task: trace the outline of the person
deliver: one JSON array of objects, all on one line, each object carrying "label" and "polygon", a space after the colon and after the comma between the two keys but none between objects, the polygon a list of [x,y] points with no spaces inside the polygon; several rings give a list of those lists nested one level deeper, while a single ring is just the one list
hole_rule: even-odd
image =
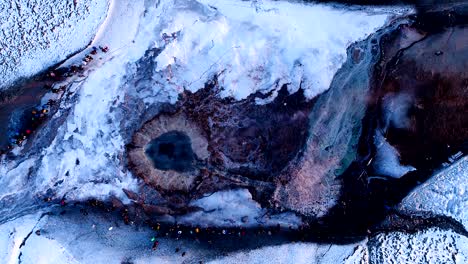
[{"label": "person", "polygon": [[159,245],[159,243],[156,239],[153,243],[152,250],[156,250]]}]

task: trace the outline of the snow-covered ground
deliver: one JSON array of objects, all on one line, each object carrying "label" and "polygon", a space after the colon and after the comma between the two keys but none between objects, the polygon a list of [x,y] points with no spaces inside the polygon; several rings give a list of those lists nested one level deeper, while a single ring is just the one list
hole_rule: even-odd
[{"label": "snow-covered ground", "polygon": [[414,234],[408,234],[400,232],[392,232],[388,234],[380,234],[373,238],[369,243],[369,257],[370,263],[460,263],[468,263],[468,238],[454,232],[445,230],[441,230],[437,228],[433,228],[427,230],[418,232]]},{"label": "snow-covered ground", "polygon": [[[159,263],[219,263],[315,263],[319,264],[338,263],[356,264],[375,263],[462,263],[468,262],[468,238],[454,232],[433,228],[411,234],[396,232],[378,234],[370,239],[344,245],[305,243],[291,243],[230,251],[223,249],[223,245],[211,244],[190,239],[177,239],[161,237],[155,237],[156,232],[144,226],[125,225],[111,216],[92,213],[85,215],[74,212],[68,212],[62,215],[58,214],[43,215],[39,213],[25,216],[0,225],[0,253],[3,263],[43,263],[47,264],[96,263]],[[158,243],[157,250],[151,249],[155,239]]]},{"label": "snow-covered ground", "polygon": [[0,255],[7,264],[20,262],[25,264],[36,263],[58,264],[81,263],[122,263],[127,260],[133,263],[201,263],[265,263],[266,258],[270,263],[357,263],[366,258],[366,250],[365,241],[342,246],[338,245],[307,243],[286,244],[277,246],[267,246],[256,249],[246,249],[239,252],[218,250],[222,245],[209,245],[205,242],[187,239],[178,240],[161,237],[156,238],[159,243],[156,250],[152,250],[153,243],[152,239],[156,233],[149,228],[123,225],[111,218],[96,214],[90,214],[85,216],[72,213],[67,213],[63,215],[28,215],[4,224],[0,228]]},{"label": "snow-covered ground", "polygon": [[364,38],[385,23],[389,15],[384,13],[372,14],[361,11],[352,12],[321,5],[306,5],[282,1],[228,1],[203,0],[199,1],[175,1],[175,5],[161,21],[161,33],[168,36],[159,43],[165,49],[157,58],[158,66],[157,70],[165,71],[170,85],[196,91],[202,87],[208,78],[217,75],[220,83],[224,88],[222,95],[241,99],[258,90],[267,91],[281,88],[283,84],[290,84],[290,90],[296,90],[301,86],[305,89],[307,97],[311,98],[327,89],[334,75],[346,58],[346,49],[351,43]]},{"label": "snow-covered ground", "polygon": [[334,263],[354,264],[365,263],[367,251],[365,249],[365,240],[363,242],[354,244],[344,245],[305,243],[299,243],[287,244],[279,246],[271,246],[253,250],[233,254],[213,260],[207,263],[217,264],[226,263],[232,264],[239,263],[254,263],[258,264],[267,262],[272,263],[315,263],[319,264]]},{"label": "snow-covered ground", "polygon": [[0,77],[0,90],[6,88],[20,78],[31,76],[65,59],[74,53],[86,47],[93,39],[98,28],[106,17],[109,0],[18,0],[16,1],[0,1]]},{"label": "snow-covered ground", "polygon": [[409,212],[431,212],[436,214],[445,215],[453,218],[461,223],[468,229],[468,211],[465,209],[468,208],[468,194],[467,190],[468,174],[468,157],[465,156],[447,168],[434,175],[433,177],[410,193],[400,204],[400,209]]}]

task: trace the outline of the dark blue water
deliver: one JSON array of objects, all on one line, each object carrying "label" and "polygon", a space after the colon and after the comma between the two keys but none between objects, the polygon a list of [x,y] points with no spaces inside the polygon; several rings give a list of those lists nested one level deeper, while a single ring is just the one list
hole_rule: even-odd
[{"label": "dark blue water", "polygon": [[146,150],[146,154],[153,163],[154,167],[161,170],[172,170],[182,172],[193,170],[195,157],[191,145],[191,140],[185,133],[178,131],[170,131],[156,138],[149,143]]}]

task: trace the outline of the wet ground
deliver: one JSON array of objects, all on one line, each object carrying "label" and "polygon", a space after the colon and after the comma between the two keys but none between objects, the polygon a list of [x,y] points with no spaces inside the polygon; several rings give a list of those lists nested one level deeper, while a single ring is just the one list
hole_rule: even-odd
[{"label": "wet ground", "polygon": [[65,80],[72,75],[76,75],[83,70],[82,66],[70,66],[72,67],[55,68],[53,67],[27,80],[20,81],[18,85],[8,88],[0,93],[0,123],[7,124],[0,127],[0,154],[9,152],[13,148],[17,146],[22,146],[24,141],[35,133],[53,112],[56,107],[57,99],[61,97],[66,87],[62,86],[53,85]]},{"label": "wet ground", "polygon": [[[468,56],[466,37],[466,19],[464,15],[455,15],[456,12],[427,14],[416,18],[412,28],[422,37],[407,47],[392,53],[392,49],[402,43],[401,34],[406,30],[403,26],[397,31],[384,36],[380,45],[385,52],[374,72],[373,83],[366,116],[363,120],[363,132],[360,139],[357,158],[341,177],[344,185],[340,202],[325,219],[334,224],[334,229],[345,233],[349,230],[360,230],[364,232],[379,225],[408,192],[426,180],[456,153],[467,153],[467,127],[468,121],[466,115],[468,103],[466,80],[466,60],[462,59]],[[376,133],[381,133],[399,151],[401,163],[414,166],[415,170],[407,173],[400,179],[377,173],[373,164],[376,153],[376,145],[371,144]],[[336,219],[350,219],[344,224]],[[467,11],[463,9],[457,11],[463,14]],[[438,22],[438,26],[427,26]],[[407,41],[409,33],[402,39]],[[398,97],[400,93],[409,97]]]},{"label": "wet ground", "polygon": [[20,134],[24,133],[28,130],[31,131],[36,126],[32,120],[32,112],[40,106],[41,99],[48,90],[46,88],[46,83],[41,81],[30,83],[25,87],[20,87],[22,88],[19,94],[12,95],[10,99],[8,95],[3,95],[3,99],[0,103],[0,124],[7,124],[0,127],[0,150],[6,150],[11,145],[15,144],[18,140],[14,136],[25,136]]}]

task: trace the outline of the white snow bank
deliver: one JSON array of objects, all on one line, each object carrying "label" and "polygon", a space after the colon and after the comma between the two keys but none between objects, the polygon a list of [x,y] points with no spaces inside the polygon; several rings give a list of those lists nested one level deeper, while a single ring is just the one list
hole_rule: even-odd
[{"label": "white snow bank", "polygon": [[279,224],[285,226],[291,226],[296,227],[301,225],[301,220],[295,215],[291,213],[287,213],[271,216],[266,215],[267,211],[261,207],[258,203],[254,201],[249,191],[245,189],[237,189],[235,190],[221,191],[214,193],[209,196],[193,201],[190,205],[203,208],[203,211],[196,212],[180,217],[177,222],[184,224],[199,224],[203,226],[224,226],[228,227],[237,226],[255,226],[259,225],[266,226],[271,226]]},{"label": "white snow bank", "polygon": [[[385,23],[389,15],[381,13],[373,14],[362,11],[347,11],[323,5],[308,5],[283,1],[269,1],[253,2],[220,0],[200,0],[201,5],[195,1],[176,1],[175,7],[166,15],[161,34],[167,34],[167,40],[160,41],[160,46],[165,46],[164,51],[157,57],[158,69],[165,72],[173,87],[184,87],[192,91],[202,88],[204,83],[215,74],[219,74],[219,80],[224,89],[222,95],[241,99],[258,90],[266,91],[279,88],[289,82],[291,90],[296,90],[301,85],[306,91],[306,95],[311,98],[327,89],[334,75],[346,58],[346,49],[350,44],[367,36]],[[170,37],[173,32],[175,38]]]},{"label": "white snow bank", "polygon": [[101,200],[110,194],[119,195],[111,190],[115,190],[121,195],[121,188],[130,188],[137,181],[123,168],[124,144],[119,133],[119,122],[110,114],[113,101],[123,92],[118,89],[120,83],[123,69],[118,61],[109,61],[101,66],[98,71],[90,73],[79,89],[80,97],[72,108],[73,112],[66,121],[66,125],[61,127],[58,135],[54,142],[45,150],[42,165],[38,172],[39,180],[35,180],[39,186],[44,185],[41,189],[46,189],[55,181],[62,179],[67,186],[81,186],[75,190],[59,188],[60,192],[67,195],[71,199],[77,199],[95,196]]},{"label": "white snow bank", "polygon": [[28,215],[10,222],[5,223],[0,226],[0,258],[3,262],[1,263],[14,264],[18,263],[18,257],[21,252],[21,246],[25,238],[35,227],[40,218],[40,214],[36,214],[34,215]]},{"label": "white snow bank", "polygon": [[468,230],[468,185],[466,184],[468,180],[468,156],[465,156],[450,166],[436,174],[424,183],[413,190],[400,204],[400,209],[412,212],[431,212],[444,215],[449,216],[462,223]]},{"label": "white snow bank", "polygon": [[[53,215],[45,216],[39,221],[39,215],[28,215],[0,225],[0,256],[3,263],[13,264],[20,263],[30,264],[35,263],[51,264],[100,263],[120,263],[127,258],[132,258],[136,256],[142,257],[152,252],[150,239],[154,234],[149,228],[141,231],[129,226],[118,228],[116,223],[112,221],[107,217],[98,215],[82,216],[84,215],[57,216]],[[115,227],[109,231],[110,226]]]},{"label": "white snow bank", "polygon": [[19,78],[33,75],[63,60],[68,56],[87,46],[94,36],[95,32],[106,16],[109,0],[83,0],[77,1],[67,0],[22,0],[20,1],[0,1],[0,77],[0,91],[12,84]]},{"label": "white snow bank", "polygon": [[22,188],[27,185],[28,172],[34,165],[34,159],[27,159],[21,163],[16,166],[10,166],[13,164],[4,163],[0,161],[2,166],[0,166],[0,186],[3,186],[0,189],[0,200],[5,198],[18,192],[18,188]]},{"label": "white snow bank", "polygon": [[74,264],[83,263],[78,261],[65,248],[56,241],[43,236],[38,236],[33,234],[31,238],[32,239],[28,239],[28,246],[22,250],[21,263],[50,264],[61,264],[65,263],[70,264]]},{"label": "white snow bank", "polygon": [[380,234],[376,236],[370,244],[369,255],[370,263],[461,263],[468,263],[468,238],[451,231],[445,231],[437,228],[433,228],[412,234],[408,234],[400,232],[392,232],[388,234]]}]

